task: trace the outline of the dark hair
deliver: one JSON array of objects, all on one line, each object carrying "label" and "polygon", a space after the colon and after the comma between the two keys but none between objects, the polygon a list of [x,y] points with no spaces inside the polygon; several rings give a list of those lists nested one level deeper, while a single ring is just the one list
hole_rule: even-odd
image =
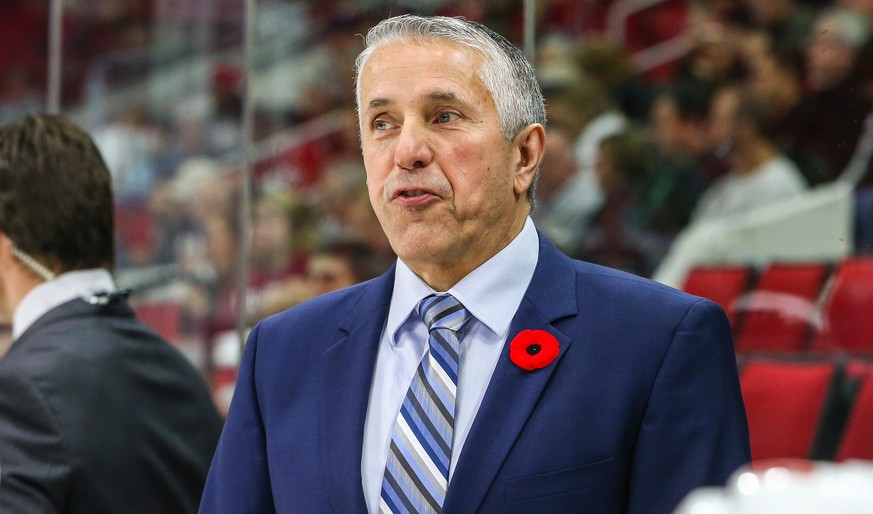
[{"label": "dark hair", "polygon": [[351,239],[342,238],[328,241],[316,248],[313,256],[323,255],[337,257],[344,260],[348,264],[356,282],[359,283],[376,277],[386,271],[380,267],[380,262],[373,250],[363,242]]},{"label": "dark hair", "polygon": [[771,113],[762,99],[754,95],[752,91],[746,86],[742,85],[736,86],[726,86],[726,88],[732,88],[736,90],[737,96],[737,104],[736,111],[734,116],[737,121],[749,123],[759,135],[771,141],[775,138],[776,132],[776,123]]},{"label": "dark hair", "polygon": [[610,161],[615,172],[619,173],[627,184],[633,186],[639,184],[641,180],[645,178],[649,170],[651,151],[649,142],[643,130],[635,126],[631,126],[621,132],[605,137],[599,145],[606,158]]},{"label": "dark hair", "polygon": [[56,273],[97,267],[111,270],[114,265],[114,227],[111,176],[97,148],[87,133],[72,121],[58,115],[31,115],[20,121],[0,127],[0,229],[22,251],[33,257]]},{"label": "dark hair", "polygon": [[710,106],[713,94],[711,88],[707,85],[701,82],[692,80],[685,80],[672,85],[663,94],[675,102],[678,115],[682,120],[689,121],[699,121],[708,119]]}]

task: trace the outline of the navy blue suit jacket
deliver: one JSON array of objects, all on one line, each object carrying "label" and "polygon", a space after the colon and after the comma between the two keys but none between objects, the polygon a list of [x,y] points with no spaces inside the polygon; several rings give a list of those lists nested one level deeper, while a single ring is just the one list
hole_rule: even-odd
[{"label": "navy blue suit jacket", "polygon": [[[509,340],[524,329],[546,330],[559,340],[561,354],[547,367],[529,372],[512,364],[506,344],[459,459],[444,504],[443,513],[515,513],[550,512],[669,514],[689,490],[702,485],[721,485],[736,468],[749,461],[748,433],[728,322],[718,305],[631,275],[567,258],[540,235],[540,258],[533,278],[510,327]],[[207,482],[201,513],[363,513],[366,508],[362,489],[361,462],[365,417],[378,344],[389,306],[394,276],[393,270],[372,281],[317,298],[261,322],[254,328],[247,343],[235,394]]]}]

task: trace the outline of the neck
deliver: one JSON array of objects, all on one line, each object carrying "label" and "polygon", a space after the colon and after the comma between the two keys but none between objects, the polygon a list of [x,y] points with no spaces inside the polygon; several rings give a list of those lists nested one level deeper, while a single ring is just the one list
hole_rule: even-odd
[{"label": "neck", "polygon": [[42,278],[36,276],[28,270],[24,269],[11,270],[3,275],[3,286],[6,303],[3,307],[7,312],[9,319],[27,294],[39,285],[45,282]]},{"label": "neck", "polygon": [[734,170],[741,174],[748,174],[753,172],[768,161],[773,158],[776,152],[775,148],[767,142],[762,140],[756,140],[741,151],[738,151],[734,160]]}]

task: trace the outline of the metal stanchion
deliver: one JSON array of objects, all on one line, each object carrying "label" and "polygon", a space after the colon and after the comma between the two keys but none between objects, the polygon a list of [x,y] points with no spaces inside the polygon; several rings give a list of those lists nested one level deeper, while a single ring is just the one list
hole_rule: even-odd
[{"label": "metal stanchion", "polygon": [[536,0],[524,0],[524,33],[523,50],[528,60],[532,63],[534,63],[536,52],[535,44],[536,26],[536,10],[537,4]]},{"label": "metal stanchion", "polygon": [[51,0],[49,17],[48,38],[48,68],[47,72],[48,82],[47,87],[46,108],[48,113],[59,113],[61,109],[62,60],[62,42],[63,0]]},{"label": "metal stanchion", "polygon": [[249,242],[251,230],[251,186],[254,151],[254,101],[252,97],[254,77],[254,53],[256,41],[256,26],[255,19],[257,12],[256,0],[245,0],[244,43],[244,89],[241,139],[243,160],[241,167],[241,196],[239,216],[240,216],[240,253],[239,257],[237,329],[240,340],[241,354],[245,343],[248,326],[247,291],[251,254]]}]

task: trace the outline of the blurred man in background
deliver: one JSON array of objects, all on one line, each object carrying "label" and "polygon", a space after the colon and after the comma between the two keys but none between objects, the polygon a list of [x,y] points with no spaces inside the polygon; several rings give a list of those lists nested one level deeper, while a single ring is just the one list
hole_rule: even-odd
[{"label": "blurred man in background", "polygon": [[113,205],[110,174],[88,134],[71,122],[59,116],[30,116],[19,122],[0,127],[0,309],[12,318],[12,345],[0,362],[0,513],[185,513],[195,511],[222,423],[199,374],[184,357],[137,320],[123,293],[115,288],[111,274],[114,262]]}]

